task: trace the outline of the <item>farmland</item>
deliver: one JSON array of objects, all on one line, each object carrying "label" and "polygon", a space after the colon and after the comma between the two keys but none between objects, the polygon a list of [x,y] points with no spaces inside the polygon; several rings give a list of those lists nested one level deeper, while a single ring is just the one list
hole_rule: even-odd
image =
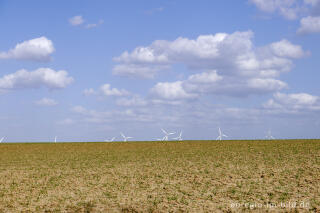
[{"label": "farmland", "polygon": [[237,212],[251,209],[252,212],[278,211],[320,212],[320,140],[271,140],[267,141],[202,141],[164,142],[64,143],[0,144],[0,212],[38,211],[43,212],[154,212]]}]

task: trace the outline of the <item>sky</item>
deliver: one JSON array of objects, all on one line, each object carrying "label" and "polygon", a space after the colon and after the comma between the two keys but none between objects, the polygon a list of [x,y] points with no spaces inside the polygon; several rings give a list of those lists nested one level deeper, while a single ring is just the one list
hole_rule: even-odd
[{"label": "sky", "polygon": [[32,0],[28,1],[0,0],[0,138],[5,137],[5,142],[32,142],[53,141],[56,135],[58,141],[102,141],[114,137],[121,141],[120,132],[137,140],[156,140],[164,136],[160,128],[177,133],[169,138],[177,137],[181,130],[183,139],[190,140],[217,139],[219,126],[230,139],[264,139],[269,130],[273,137],[281,139],[308,138],[320,138],[320,4],[320,0],[244,0],[240,1],[228,0],[221,1],[201,0],[196,1],[162,0],[107,1],[97,0],[86,1],[82,0],[54,1]]}]

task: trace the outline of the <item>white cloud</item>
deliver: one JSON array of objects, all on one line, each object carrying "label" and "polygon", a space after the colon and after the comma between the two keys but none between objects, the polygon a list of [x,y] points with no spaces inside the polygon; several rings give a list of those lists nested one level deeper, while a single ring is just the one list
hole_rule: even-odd
[{"label": "white cloud", "polygon": [[250,89],[251,88],[258,90],[256,91],[262,90],[263,92],[270,91],[270,92],[275,91],[281,90],[288,87],[286,83],[279,80],[273,79],[269,79],[253,78],[248,81],[248,85]]},{"label": "white cloud", "polygon": [[11,49],[7,52],[0,52],[0,59],[15,59],[21,60],[42,61],[47,61],[51,60],[51,55],[55,50],[52,41],[48,39],[45,37],[41,37],[26,41],[16,44],[15,48]]},{"label": "white cloud", "polygon": [[19,89],[35,88],[46,87],[49,89],[61,89],[66,87],[74,81],[72,77],[68,76],[68,74],[65,70],[56,71],[49,68],[40,68],[34,71],[28,71],[23,69],[11,74],[6,75],[0,78],[0,89],[5,91]]},{"label": "white cloud", "polygon": [[[275,92],[287,88],[287,84],[279,80],[270,78],[248,78],[248,79],[229,76],[223,77],[219,76],[216,71],[209,71],[189,76],[186,80],[173,82],[161,82],[156,84],[150,91],[153,97],[157,99],[158,103],[163,103],[163,100],[177,101],[185,99],[186,100],[192,98],[198,97],[204,94],[211,94],[223,96],[245,97],[254,94],[262,94]],[[161,102],[158,98],[163,99]]]},{"label": "white cloud", "polygon": [[271,13],[277,13],[289,20],[294,20],[298,18],[302,15],[306,13],[310,12],[310,10],[316,6],[319,1],[317,0],[264,0],[249,0],[249,2],[253,3],[258,9],[264,12]]},{"label": "white cloud", "polygon": [[280,93],[278,92],[273,95],[273,99],[268,100],[263,106],[267,109],[279,110],[277,111],[280,112],[287,112],[294,113],[307,111],[314,110],[320,110],[320,99],[318,96],[314,96],[306,93],[296,93],[290,94]]},{"label": "white cloud", "polygon": [[73,26],[78,26],[82,25],[84,28],[88,29],[95,28],[104,23],[104,21],[102,19],[100,20],[96,23],[89,23],[85,24],[86,20],[85,22],[84,18],[81,15],[75,16],[69,19],[69,23]]},{"label": "white cloud", "polygon": [[171,65],[178,64],[182,64],[193,70],[217,70],[220,76],[228,75],[241,76],[269,77],[278,75],[282,72],[291,70],[292,64],[292,59],[301,58],[307,54],[299,45],[295,45],[286,40],[282,40],[268,45],[264,47],[255,47],[252,41],[253,34],[250,30],[246,32],[237,32],[230,34],[222,33],[218,33],[214,35],[200,35],[197,39],[179,38],[173,41],[158,40],[153,42],[150,46],[144,47],[138,47],[130,53],[126,51],[120,56],[114,59],[117,63],[113,69],[113,74],[149,78],[154,77],[159,70],[168,69]]},{"label": "white cloud", "polygon": [[125,97],[117,99],[116,102],[117,105],[120,106],[130,107],[135,106],[144,106],[148,105],[148,101],[137,95],[134,96],[130,98],[125,98]]},{"label": "white cloud", "polygon": [[41,106],[54,106],[58,104],[58,102],[52,99],[48,98],[43,98],[37,101],[35,101],[35,104]]},{"label": "white cloud", "polygon": [[108,96],[126,96],[130,94],[129,92],[123,89],[120,90],[116,88],[111,88],[111,85],[109,84],[105,84],[101,86],[100,89],[103,95]]},{"label": "white cloud", "polygon": [[305,50],[304,52],[301,46],[292,44],[292,43],[284,39],[278,42],[275,42],[270,45],[271,50],[273,51],[274,55],[281,57],[296,58],[301,58],[305,56],[306,54]]},{"label": "white cloud", "polygon": [[269,13],[277,12],[281,15],[290,20],[296,19],[303,8],[304,4],[299,2],[299,0],[266,0],[248,0],[252,3],[259,9],[262,11]]},{"label": "white cloud", "polygon": [[280,93],[276,93],[274,96],[275,100],[283,104],[292,105],[312,105],[316,104],[319,100],[319,97],[310,95],[311,94],[303,93],[288,94]]},{"label": "white cloud", "polygon": [[203,72],[203,73],[196,74],[189,76],[188,81],[191,83],[201,83],[199,84],[206,83],[213,83],[219,81],[223,79],[224,78],[218,75],[216,70],[212,70],[214,71]]},{"label": "white cloud", "polygon": [[166,55],[156,52],[156,51],[154,48],[150,47],[136,47],[132,53],[124,52],[121,56],[114,58],[115,61],[125,63],[130,63],[134,64],[136,63],[140,64],[145,63],[160,64],[169,62],[168,61],[168,59]]},{"label": "white cloud", "polygon": [[127,96],[131,95],[131,93],[124,89],[112,88],[110,84],[103,84],[97,91],[92,88],[86,89],[83,92],[84,95],[87,96],[93,95],[108,96],[120,97]]},{"label": "white cloud", "polygon": [[152,96],[164,99],[172,100],[179,99],[187,99],[196,97],[192,94],[187,93],[183,88],[182,85],[183,82],[181,81],[177,81],[175,82],[162,82],[158,83],[152,88],[150,92],[151,92]]},{"label": "white cloud", "polygon": [[69,23],[73,26],[77,26],[83,24],[84,22],[84,20],[82,16],[80,15],[76,16],[75,16],[69,19]]},{"label": "white cloud", "polygon": [[302,34],[316,33],[320,33],[320,16],[315,17],[309,16],[307,17],[305,17],[300,20],[300,26],[297,32],[297,33]]},{"label": "white cloud", "polygon": [[252,3],[260,10],[268,13],[272,13],[276,12],[290,20],[294,20],[300,18],[300,26],[296,33],[300,34],[319,33],[320,31],[320,1],[318,0],[261,0],[248,0]]},{"label": "white cloud", "polygon": [[97,94],[97,92],[92,88],[88,88],[90,89],[86,89],[83,91],[83,95],[88,96]]},{"label": "white cloud", "polygon": [[186,38],[179,38],[173,41],[158,40],[153,42],[150,46],[136,48],[130,53],[126,51],[120,56],[114,59],[118,64],[114,66],[113,74],[148,78],[152,78],[162,69],[166,69],[175,64],[182,64],[194,71],[201,71],[203,72],[191,75],[185,80],[170,82],[160,82],[153,87],[150,92],[156,98],[171,100],[188,99],[204,93],[210,94],[234,96],[247,96],[253,94],[258,94],[273,93],[281,90],[287,88],[287,83],[277,79],[281,73],[290,71],[293,66],[293,60],[301,58],[310,54],[303,50],[300,45],[293,44],[289,41],[284,39],[261,47],[255,47],[252,41],[253,34],[250,30],[246,32],[236,32],[231,34],[219,33],[212,35],[203,35],[199,36],[194,40]]}]

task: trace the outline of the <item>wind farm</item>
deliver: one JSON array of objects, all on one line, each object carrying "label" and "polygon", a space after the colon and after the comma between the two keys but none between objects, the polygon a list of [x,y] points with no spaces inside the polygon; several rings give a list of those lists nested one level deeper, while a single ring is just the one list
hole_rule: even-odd
[{"label": "wind farm", "polygon": [[[311,139],[283,140],[275,139],[270,130],[258,140],[240,140],[232,139],[227,128],[218,126],[212,130],[212,140],[189,140],[186,135],[182,137],[185,130],[169,131],[163,128],[157,130],[162,133],[162,137],[147,141],[129,140],[135,137],[125,135],[121,130],[118,136],[96,142],[64,142],[56,136],[53,142],[39,143],[4,143],[4,137],[0,139],[0,189],[7,193],[0,197],[0,210],[11,211],[19,210],[32,212],[61,210],[69,212],[145,212],[146,208],[150,212],[178,211],[187,212],[215,211],[230,212],[236,212],[249,209],[245,205],[260,205],[250,210],[266,209],[271,208],[287,211],[291,209],[288,202],[296,202],[295,211],[306,211],[317,212],[319,205],[319,195],[318,190],[320,183],[317,179],[318,175],[320,140]],[[298,190],[304,191],[304,196],[302,200]],[[312,182],[314,187],[309,187],[308,182]],[[241,204],[244,198],[246,203]],[[224,129],[229,135],[224,134]]]}]

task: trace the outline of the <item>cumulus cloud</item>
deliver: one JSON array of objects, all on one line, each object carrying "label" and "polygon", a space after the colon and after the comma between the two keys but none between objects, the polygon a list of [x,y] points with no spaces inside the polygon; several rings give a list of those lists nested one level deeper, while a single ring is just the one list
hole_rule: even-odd
[{"label": "cumulus cloud", "polygon": [[276,12],[290,20],[300,19],[300,26],[296,33],[301,34],[320,33],[320,1],[318,0],[267,0],[269,1],[261,0],[248,0],[252,3],[260,10],[268,13],[272,13]]},{"label": "cumulus cloud", "polygon": [[302,34],[319,33],[320,33],[320,16],[315,17],[309,16],[307,17],[305,17],[300,20],[300,26],[297,32],[297,33]]},{"label": "cumulus cloud", "polygon": [[11,74],[5,75],[0,79],[0,90],[6,91],[10,90],[21,89],[35,88],[46,87],[49,89],[61,89],[66,87],[74,81],[72,77],[70,77],[66,71],[62,70],[58,71],[48,68],[40,68],[34,71],[28,71],[23,69]]},{"label": "cumulus cloud", "polygon": [[69,23],[73,26],[77,26],[83,24],[84,22],[84,20],[82,16],[80,15],[76,15],[78,16],[75,16],[69,19]]},{"label": "cumulus cloud", "polygon": [[277,56],[286,58],[300,58],[304,57],[307,53],[304,51],[303,50],[301,46],[292,44],[292,43],[287,40],[284,39],[280,41],[272,43],[270,46],[271,51]]},{"label": "cumulus cloud", "polygon": [[111,85],[109,84],[105,84],[101,86],[100,89],[103,95],[108,96],[126,96],[130,94],[129,92],[123,89],[111,88]]},{"label": "cumulus cloud", "polygon": [[43,62],[52,60],[51,59],[51,55],[55,50],[52,41],[48,39],[45,37],[41,37],[37,38],[19,43],[12,49],[6,52],[0,52],[0,59],[13,59],[24,60],[39,61]]},{"label": "cumulus cloud", "polygon": [[127,75],[139,77],[154,77],[164,66],[166,69],[175,64],[183,64],[193,71],[202,72],[191,75],[185,80],[170,82],[160,82],[151,89],[151,94],[156,97],[169,100],[178,99],[186,99],[205,93],[234,96],[247,96],[251,94],[257,94],[272,93],[287,88],[287,84],[278,79],[281,73],[290,71],[293,66],[293,60],[307,56],[309,52],[304,51],[300,45],[296,45],[285,39],[260,47],[256,47],[252,42],[253,34],[250,30],[245,32],[236,32],[231,34],[223,33],[219,33],[212,35],[201,35],[195,39],[179,38],[173,41],[158,40],[153,42],[150,46],[135,48],[131,53],[126,51],[118,57],[113,59],[120,64],[115,65],[113,70],[114,74],[126,73]]},{"label": "cumulus cloud", "polygon": [[119,97],[123,96],[127,96],[130,95],[130,92],[126,91],[128,90],[122,89],[112,88],[110,84],[105,84],[101,86],[100,87],[98,91],[97,89],[97,91],[92,88],[86,89],[83,92],[83,93],[85,96],[94,95],[111,96]]},{"label": "cumulus cloud", "polygon": [[180,81],[175,81],[177,82],[161,82],[156,84],[151,90],[151,94],[156,97],[164,99],[172,100],[179,99],[187,99],[196,97],[192,94],[188,93],[183,89],[182,84],[184,82]]},{"label": "cumulus cloud", "polygon": [[298,18],[309,10],[317,4],[318,0],[267,0],[269,1],[263,0],[250,0],[248,1],[252,3],[260,10],[267,13],[277,13],[286,18],[286,19],[293,20]]},{"label": "cumulus cloud", "polygon": [[185,64],[189,69],[196,70],[217,70],[220,75],[249,76],[254,76],[258,77],[279,75],[279,73],[290,70],[292,65],[292,59],[302,58],[306,54],[299,45],[295,45],[286,40],[282,40],[268,45],[264,47],[255,47],[252,41],[253,34],[250,30],[246,32],[236,32],[231,34],[219,33],[212,35],[202,35],[194,40],[180,37],[173,41],[158,40],[153,42],[150,46],[144,47],[137,47],[130,54],[128,50],[113,60],[118,63],[113,67],[113,73],[117,75],[123,75],[141,77],[147,78],[154,77],[156,73],[165,68],[167,69],[174,64]]},{"label": "cumulus cloud", "polygon": [[58,102],[53,99],[47,98],[43,98],[37,101],[35,101],[35,104],[41,106],[54,106],[58,104]]},{"label": "cumulus cloud", "polygon": [[223,79],[223,77],[218,75],[216,70],[212,70],[214,71],[203,72],[203,73],[196,74],[189,76],[188,81],[191,83],[201,83],[199,84],[208,83],[213,83],[219,81]]},{"label": "cumulus cloud", "polygon": [[228,96],[239,97],[248,96],[254,94],[261,94],[270,93],[281,90],[287,88],[287,84],[279,80],[270,78],[258,78],[240,79],[227,76],[223,77],[219,76],[216,71],[209,71],[198,74],[190,75],[186,80],[173,82],[161,82],[156,84],[150,91],[153,97],[158,98],[165,100],[185,100],[198,97],[201,95],[206,95],[210,94],[222,96]]},{"label": "cumulus cloud", "polygon": [[268,100],[263,106],[267,109],[277,110],[279,112],[286,112],[295,113],[299,112],[308,111],[320,110],[320,99],[318,96],[314,96],[307,93],[297,93],[287,94],[278,92],[274,94],[272,99]]}]

